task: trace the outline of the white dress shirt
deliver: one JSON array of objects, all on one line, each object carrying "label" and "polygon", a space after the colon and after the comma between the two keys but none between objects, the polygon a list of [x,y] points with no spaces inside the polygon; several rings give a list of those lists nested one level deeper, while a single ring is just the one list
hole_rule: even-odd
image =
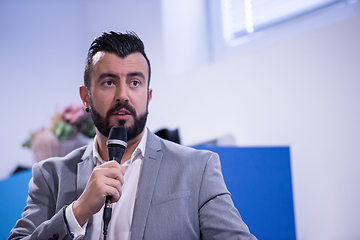
[{"label": "white dress shirt", "polygon": [[[142,165],[145,154],[145,150],[147,135],[147,128],[145,128],[144,134],[140,142],[129,160],[122,164],[126,169],[124,176],[124,183],[122,187],[122,194],[118,202],[112,204],[112,217],[109,224],[107,240],[129,240],[131,236],[131,227],[139,179]],[[87,221],[82,228],[75,218],[72,208],[72,203],[67,207],[65,212],[70,230],[74,235],[74,239],[81,239],[85,234],[87,223]],[[96,240],[103,239],[103,207],[99,212],[93,215],[93,225],[91,235],[91,240]],[[96,166],[103,164],[105,161],[101,159],[96,142],[94,138],[93,153],[93,159]]]}]

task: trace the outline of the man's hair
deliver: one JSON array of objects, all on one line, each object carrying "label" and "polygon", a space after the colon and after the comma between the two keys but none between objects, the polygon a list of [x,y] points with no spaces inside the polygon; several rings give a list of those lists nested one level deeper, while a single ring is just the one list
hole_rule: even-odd
[{"label": "man's hair", "polygon": [[149,73],[148,86],[150,83],[150,79],[151,71],[150,62],[146,55],[144,45],[140,38],[139,38],[135,32],[118,33],[111,31],[108,33],[105,32],[93,41],[88,52],[84,74],[84,84],[90,91],[91,83],[90,75],[93,65],[93,57],[97,52],[102,51],[117,54],[121,58],[125,58],[130,54],[139,52],[143,55],[146,60],[148,64]]}]

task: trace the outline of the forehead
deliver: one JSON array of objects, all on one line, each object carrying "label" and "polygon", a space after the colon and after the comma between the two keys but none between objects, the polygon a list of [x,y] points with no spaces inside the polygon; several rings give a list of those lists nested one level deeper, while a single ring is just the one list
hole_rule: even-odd
[{"label": "forehead", "polygon": [[113,73],[118,75],[127,74],[133,72],[142,72],[148,82],[149,78],[149,69],[148,64],[145,58],[142,54],[138,52],[130,54],[123,58],[120,57],[116,54],[102,51],[98,51],[93,57],[92,62],[92,66],[93,64],[91,75],[96,78],[96,76],[105,72]]}]

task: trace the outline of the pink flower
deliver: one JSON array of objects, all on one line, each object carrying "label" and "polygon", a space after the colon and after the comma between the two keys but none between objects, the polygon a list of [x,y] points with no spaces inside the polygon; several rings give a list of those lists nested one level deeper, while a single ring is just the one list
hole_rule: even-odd
[{"label": "pink flower", "polygon": [[89,117],[89,114],[86,113],[82,104],[73,104],[65,108],[62,114],[62,118],[64,122],[72,124],[75,124]]}]

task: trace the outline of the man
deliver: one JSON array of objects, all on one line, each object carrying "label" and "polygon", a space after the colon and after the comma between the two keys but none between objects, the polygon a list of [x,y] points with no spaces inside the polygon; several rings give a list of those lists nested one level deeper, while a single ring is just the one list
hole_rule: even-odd
[{"label": "man", "polygon": [[[80,86],[80,96],[86,109],[90,113],[96,127],[96,136],[93,143],[78,149],[63,158],[52,158],[33,165],[33,177],[29,185],[29,195],[24,213],[11,232],[10,239],[102,239],[102,215],[106,196],[112,196],[113,208],[107,239],[251,239],[256,239],[249,231],[233,204],[222,177],[218,155],[208,151],[199,151],[170,142],[159,138],[145,127],[148,111],[148,104],[152,97],[152,91],[149,87],[151,68],[142,42],[135,33],[104,33],[93,42],[89,50],[84,76],[84,86]],[[106,140],[112,126],[124,126],[127,130],[128,145],[120,163],[108,160]]]}]

